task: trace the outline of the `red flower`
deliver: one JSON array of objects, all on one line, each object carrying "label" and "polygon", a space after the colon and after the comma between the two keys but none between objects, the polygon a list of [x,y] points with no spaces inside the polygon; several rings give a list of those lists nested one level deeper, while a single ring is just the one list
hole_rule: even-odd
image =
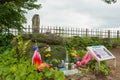
[{"label": "red flower", "polygon": [[46,63],[44,63],[40,64],[40,66],[38,67],[38,71],[41,71],[45,68],[43,67],[47,67],[49,70],[50,66],[50,65]]}]

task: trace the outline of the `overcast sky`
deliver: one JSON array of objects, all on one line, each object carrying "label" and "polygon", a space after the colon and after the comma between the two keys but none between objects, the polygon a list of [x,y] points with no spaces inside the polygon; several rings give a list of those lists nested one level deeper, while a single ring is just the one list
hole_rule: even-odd
[{"label": "overcast sky", "polygon": [[120,29],[120,0],[116,1],[118,2],[114,4],[107,4],[105,3],[101,0],[38,0],[38,3],[42,4],[42,8],[38,10],[35,10],[29,11],[27,15],[26,16],[28,20],[28,24],[32,25],[31,24],[32,18],[34,14],[39,14],[40,16],[40,25],[54,26],[73,27],[105,27],[113,27],[117,28],[118,26]]}]

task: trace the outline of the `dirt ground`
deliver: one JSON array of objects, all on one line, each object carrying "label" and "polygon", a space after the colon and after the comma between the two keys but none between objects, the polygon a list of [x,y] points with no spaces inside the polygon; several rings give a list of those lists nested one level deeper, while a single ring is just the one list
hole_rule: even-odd
[{"label": "dirt ground", "polygon": [[[110,75],[108,76],[103,76],[102,74],[97,76],[96,77],[94,80],[120,80],[120,47],[116,48],[115,48],[109,51],[116,57],[116,69],[114,66],[114,60],[110,60],[106,61],[108,66],[109,68],[110,66],[111,72],[110,70]],[[84,80],[84,79],[83,78],[83,80]]]},{"label": "dirt ground", "polygon": [[111,71],[109,76],[102,76],[100,75],[96,77],[96,80],[120,80],[120,46],[119,48],[115,48],[109,51],[116,57],[116,68],[112,65],[114,65],[114,60],[110,60],[106,61],[109,67],[111,67]]},{"label": "dirt ground", "polygon": [[111,51],[116,58],[116,71],[112,73],[114,74],[111,75],[112,79],[113,80],[120,80],[120,47],[118,48],[112,49]]}]

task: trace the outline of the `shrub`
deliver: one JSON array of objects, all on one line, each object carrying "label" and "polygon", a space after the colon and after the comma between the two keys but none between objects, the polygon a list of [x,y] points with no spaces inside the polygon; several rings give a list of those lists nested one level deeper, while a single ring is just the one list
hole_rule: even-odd
[{"label": "shrub", "polygon": [[47,33],[43,33],[45,34],[41,33],[39,34],[35,33],[33,34],[23,34],[22,36],[24,40],[32,40],[33,42],[37,42],[36,41],[40,43],[45,43],[51,45],[61,45],[63,42],[63,38],[59,36],[55,35],[57,34]]},{"label": "shrub", "polygon": [[7,34],[0,34],[0,53],[4,52],[7,48],[11,48],[11,44],[10,44],[14,36],[14,35],[10,33],[5,33]]},{"label": "shrub", "polygon": [[12,44],[14,44],[14,47],[16,51],[14,52],[14,56],[18,58],[17,59],[23,58],[23,56],[26,60],[28,54],[27,53],[29,52],[26,52],[28,46],[31,41],[29,40],[25,42],[23,40],[21,36],[22,35],[19,35],[17,36],[13,39]]},{"label": "shrub", "polygon": [[109,49],[113,48],[112,47],[112,43],[111,45],[109,41],[107,40],[109,39],[104,39],[97,37],[90,37],[92,38],[88,37],[84,37],[74,36],[68,39],[70,40],[67,40],[66,38],[65,43],[67,43],[67,46],[72,47],[74,47],[76,49],[86,50],[86,47],[89,46],[103,45]]},{"label": "shrub", "polygon": [[118,38],[114,38],[111,40],[112,48],[118,48],[116,47],[120,46],[120,39]]},{"label": "shrub", "polygon": [[52,46],[52,52],[51,50],[52,56],[53,59],[57,59],[64,60],[66,57],[66,51],[64,47],[60,46]]},{"label": "shrub", "polygon": [[[32,63],[31,58],[27,58],[26,60],[26,55],[24,55],[30,52],[26,52],[26,51],[29,41],[28,41],[24,43],[23,42],[21,36],[17,36],[16,38],[15,36],[15,42],[17,39],[16,45],[18,46],[14,46],[12,49],[8,49],[2,54],[0,54],[0,80],[35,80],[33,79],[38,80],[65,80],[65,76],[64,76],[63,72],[60,72],[62,71],[52,69],[52,68],[48,70],[46,67],[43,71],[44,72],[39,72],[37,71],[37,67],[34,66],[30,63]],[[16,51],[17,50],[19,51]]]},{"label": "shrub", "polygon": [[33,34],[22,34],[21,37],[25,40],[30,40],[32,35]]},{"label": "shrub", "polygon": [[38,80],[52,80],[50,79],[55,80],[64,80],[65,78],[64,74],[62,74],[64,73],[60,71],[56,69],[57,70],[52,69],[52,68],[48,70],[46,67],[43,71],[44,72],[39,72],[37,71],[37,67],[36,67],[32,65],[31,64],[31,59],[29,59],[25,60],[24,58],[20,58],[20,60],[18,60],[15,58],[14,58],[12,53],[16,51],[15,50],[14,48],[11,50],[6,50],[3,55],[2,53],[0,56],[0,80],[35,80],[33,79]]},{"label": "shrub", "polygon": [[87,67],[90,67],[88,68],[96,74],[101,74],[108,75],[110,73],[110,69],[106,66],[106,62],[104,61],[101,62],[100,66],[98,66],[98,64],[96,60],[91,60],[87,65]]}]

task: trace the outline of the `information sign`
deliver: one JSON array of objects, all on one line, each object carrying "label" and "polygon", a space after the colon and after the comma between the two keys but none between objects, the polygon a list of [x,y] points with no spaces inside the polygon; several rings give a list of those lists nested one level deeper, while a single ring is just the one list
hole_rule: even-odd
[{"label": "information sign", "polygon": [[87,47],[87,49],[93,56],[97,58],[97,60],[101,61],[110,59],[114,59],[115,57],[108,49],[103,46],[89,46],[91,47]]}]

